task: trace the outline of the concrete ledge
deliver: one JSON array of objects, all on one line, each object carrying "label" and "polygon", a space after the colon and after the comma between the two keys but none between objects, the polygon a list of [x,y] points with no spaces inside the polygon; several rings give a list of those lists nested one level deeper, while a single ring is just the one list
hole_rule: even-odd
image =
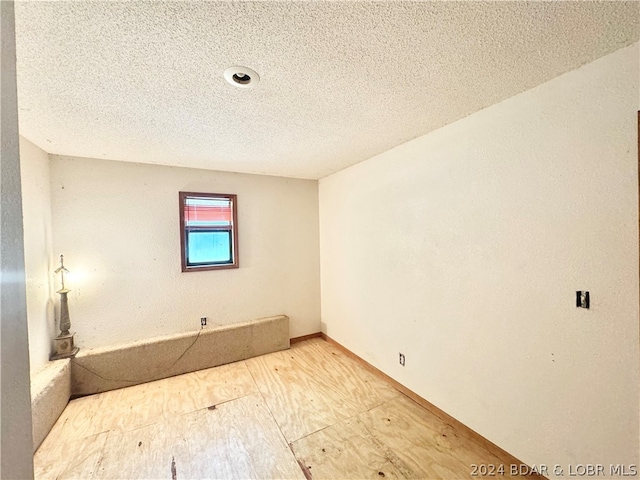
[{"label": "concrete ledge", "polygon": [[35,375],[31,382],[31,397],[33,440],[33,448],[35,452],[47,435],[67,405],[71,394],[71,368],[69,358],[51,362],[42,370]]},{"label": "concrete ledge", "polygon": [[81,351],[71,362],[72,395],[87,395],[143,383],[250,358],[264,354],[289,348],[289,320],[287,316],[282,315],[219,327],[206,327],[198,331],[153,338],[147,340],[114,346]]}]

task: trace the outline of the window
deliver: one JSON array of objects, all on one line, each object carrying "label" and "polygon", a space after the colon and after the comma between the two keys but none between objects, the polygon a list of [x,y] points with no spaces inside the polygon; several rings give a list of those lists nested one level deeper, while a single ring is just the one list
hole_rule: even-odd
[{"label": "window", "polygon": [[182,272],[201,270],[232,268],[238,268],[236,195],[183,192],[179,192]]}]

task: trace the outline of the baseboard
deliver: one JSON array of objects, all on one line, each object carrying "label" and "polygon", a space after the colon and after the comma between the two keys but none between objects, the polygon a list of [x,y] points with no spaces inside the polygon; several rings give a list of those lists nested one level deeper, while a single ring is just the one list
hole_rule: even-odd
[{"label": "baseboard", "polygon": [[154,338],[138,342],[89,350],[82,350],[72,361],[72,396],[87,395],[148,382],[203,369],[209,368],[289,348],[289,320],[287,316],[281,315],[219,327],[206,327],[197,331]]},{"label": "baseboard", "polygon": [[[356,361],[369,371],[388,382],[405,395],[417,403],[444,422],[453,427],[457,434],[483,446],[487,450],[506,464],[515,465],[525,465],[524,463],[503,449],[470,428],[431,403],[394,379],[369,363],[324,333],[320,333],[320,337],[343,352],[345,354]],[[528,476],[532,478],[547,478],[536,474]],[[531,471],[530,468],[524,471]]]},{"label": "baseboard", "polygon": [[297,343],[315,338],[321,338],[323,334],[320,332],[310,334],[292,338],[290,339],[290,343],[291,345]]},{"label": "baseboard", "polygon": [[69,359],[63,359],[49,362],[47,366],[33,377],[31,381],[31,402],[32,418],[33,448],[35,452],[47,435],[67,405],[71,395],[71,368]]}]

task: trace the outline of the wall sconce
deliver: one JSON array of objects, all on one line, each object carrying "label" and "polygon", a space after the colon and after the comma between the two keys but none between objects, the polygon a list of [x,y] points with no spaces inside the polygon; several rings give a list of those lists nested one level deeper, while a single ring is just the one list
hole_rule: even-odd
[{"label": "wall sconce", "polygon": [[60,321],[59,319],[60,334],[54,339],[55,353],[50,360],[55,360],[63,358],[67,358],[75,356],[80,349],[74,346],[74,333],[70,333],[71,324],[70,320],[67,294],[71,291],[65,287],[64,280],[64,275],[70,271],[64,267],[63,255],[60,255],[60,267],[54,271],[61,274],[61,289],[56,292],[60,295]]}]

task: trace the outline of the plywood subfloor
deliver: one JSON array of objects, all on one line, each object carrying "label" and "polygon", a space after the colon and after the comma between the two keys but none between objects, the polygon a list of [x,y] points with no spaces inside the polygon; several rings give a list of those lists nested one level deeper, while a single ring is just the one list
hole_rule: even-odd
[{"label": "plywood subfloor", "polygon": [[472,478],[472,464],[506,464],[509,459],[500,459],[481,446],[457,434],[451,427],[323,340],[313,339],[295,345],[289,350],[158,381],[72,400],[34,456],[36,479],[179,479],[232,478],[279,479],[412,478],[449,479]]}]

